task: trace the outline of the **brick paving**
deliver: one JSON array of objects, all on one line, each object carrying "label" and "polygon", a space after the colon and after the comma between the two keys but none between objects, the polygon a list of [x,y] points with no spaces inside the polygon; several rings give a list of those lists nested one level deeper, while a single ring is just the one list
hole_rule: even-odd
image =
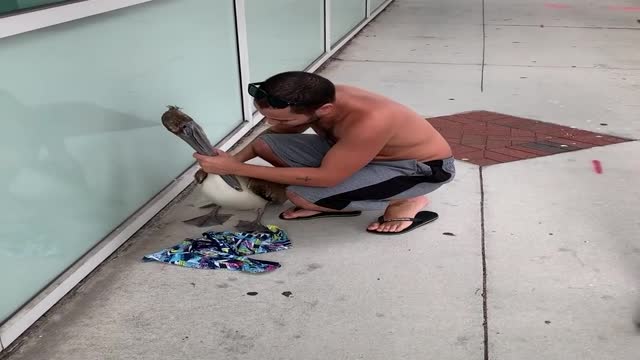
[{"label": "brick paving", "polygon": [[449,141],[456,159],[484,166],[544,156],[630,141],[632,140],[545,122],[486,111],[472,111],[452,115],[430,118],[426,119]]}]

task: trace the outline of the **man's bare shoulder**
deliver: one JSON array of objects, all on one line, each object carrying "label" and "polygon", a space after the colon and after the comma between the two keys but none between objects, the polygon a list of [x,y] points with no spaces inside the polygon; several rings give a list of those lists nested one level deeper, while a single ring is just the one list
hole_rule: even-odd
[{"label": "man's bare shoulder", "polygon": [[413,112],[409,107],[391,98],[379,93],[364,89],[348,85],[339,85],[337,95],[345,98],[352,106],[352,110],[360,110],[355,112],[368,117],[375,117],[378,115],[388,117],[400,116],[404,117]]},{"label": "man's bare shoulder", "polygon": [[350,114],[349,119],[342,125],[341,137],[355,140],[357,139],[361,140],[371,136],[388,138],[387,137],[394,132],[393,127],[393,122],[389,121],[389,114],[386,110],[374,111],[361,110]]},{"label": "man's bare shoulder", "polygon": [[409,123],[423,122],[423,118],[413,110],[407,106],[385,96],[363,89],[346,85],[340,85],[340,92],[349,105],[349,114],[345,123],[344,129],[356,131],[375,132],[376,129],[383,131],[395,132],[399,125],[405,126]]},{"label": "man's bare shoulder", "polygon": [[389,102],[393,102],[391,99],[381,94],[362,88],[350,85],[339,84],[341,85],[336,85],[336,92],[338,96],[342,95],[362,100],[367,99],[375,101]]},{"label": "man's bare shoulder", "polygon": [[377,100],[381,100],[385,103],[399,104],[401,103],[389,96],[379,92],[364,88],[351,85],[346,85],[342,84],[340,85],[336,85],[336,91],[338,95],[341,92],[348,95],[352,95],[356,96],[365,97]]}]

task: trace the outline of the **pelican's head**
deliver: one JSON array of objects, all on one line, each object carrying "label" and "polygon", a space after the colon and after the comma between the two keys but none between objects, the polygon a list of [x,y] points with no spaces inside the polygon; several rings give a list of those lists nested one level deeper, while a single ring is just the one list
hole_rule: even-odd
[{"label": "pelican's head", "polygon": [[[206,135],[200,126],[188,115],[182,112],[178,106],[168,106],[168,110],[162,115],[161,119],[165,128],[182,139],[187,143],[199,154],[209,156],[214,156],[219,155],[209,141]],[[222,175],[221,178],[231,187],[240,192],[244,191],[237,178],[231,175]],[[195,175],[196,182],[201,183],[207,178],[207,173],[200,169]]]},{"label": "pelican's head", "polygon": [[169,105],[167,110],[162,116],[161,120],[165,128],[179,137],[187,143],[198,153],[203,155],[212,156],[216,154],[206,135],[200,126],[188,115],[182,112],[178,106]]}]

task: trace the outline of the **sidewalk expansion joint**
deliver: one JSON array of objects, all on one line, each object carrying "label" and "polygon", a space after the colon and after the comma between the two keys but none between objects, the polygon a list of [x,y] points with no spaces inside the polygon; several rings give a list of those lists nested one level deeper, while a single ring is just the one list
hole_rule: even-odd
[{"label": "sidewalk expansion joint", "polygon": [[640,30],[640,27],[621,27],[599,26],[582,26],[560,25],[553,25],[531,24],[512,24],[492,23],[486,24],[490,26],[507,27],[524,27],[547,28],[574,29],[579,29],[602,30]]},{"label": "sidewalk expansion joint", "polygon": [[486,29],[485,6],[485,0],[482,0],[482,63],[481,72],[480,89],[482,93],[484,90],[484,80],[486,52]]},{"label": "sidewalk expansion joint", "polygon": [[482,294],[483,302],[483,320],[484,342],[484,360],[489,360],[489,347],[488,314],[487,272],[486,255],[486,250],[485,235],[486,231],[485,226],[485,217],[484,206],[485,202],[484,197],[484,190],[483,167],[479,165],[479,171],[480,193],[481,194],[480,201],[481,229],[481,248],[482,258],[483,280],[483,290]]}]

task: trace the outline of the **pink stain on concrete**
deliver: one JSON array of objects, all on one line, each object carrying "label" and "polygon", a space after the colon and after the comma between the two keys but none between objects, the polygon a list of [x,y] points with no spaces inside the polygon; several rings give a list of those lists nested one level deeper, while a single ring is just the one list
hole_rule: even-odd
[{"label": "pink stain on concrete", "polygon": [[571,8],[571,6],[567,4],[555,3],[545,3],[544,6],[548,8],[557,9],[564,9]]},{"label": "pink stain on concrete", "polygon": [[602,174],[603,172],[602,165],[600,161],[598,160],[593,160],[592,163],[594,170],[594,172],[598,174]]},{"label": "pink stain on concrete", "polygon": [[640,6],[624,6],[616,5],[612,5],[608,7],[611,10],[617,11],[632,12],[640,12]]}]

